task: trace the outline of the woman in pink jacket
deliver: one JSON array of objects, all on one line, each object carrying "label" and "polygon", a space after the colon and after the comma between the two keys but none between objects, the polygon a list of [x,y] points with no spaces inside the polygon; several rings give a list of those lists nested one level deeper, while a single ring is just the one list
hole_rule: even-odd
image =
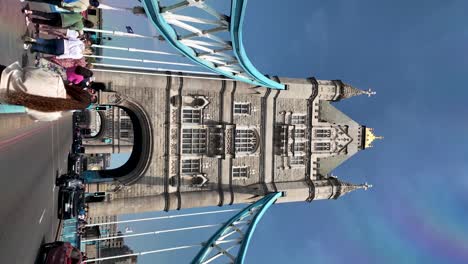
[{"label": "woman in pink jacket", "polygon": [[93,76],[93,72],[90,70],[84,67],[80,66],[74,66],[76,67],[67,68],[66,72],[68,81],[73,84],[77,84],[81,83],[84,79],[89,78]]}]

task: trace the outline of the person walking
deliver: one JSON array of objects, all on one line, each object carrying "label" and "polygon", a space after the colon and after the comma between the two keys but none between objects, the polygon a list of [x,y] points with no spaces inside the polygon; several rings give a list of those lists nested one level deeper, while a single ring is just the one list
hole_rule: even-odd
[{"label": "person walking", "polygon": [[1,76],[0,79],[0,104],[7,104],[24,106],[27,112],[33,119],[41,121],[52,121],[61,117],[63,111],[86,109],[91,103],[95,102],[96,98],[92,98],[88,92],[65,84],[60,75],[34,67],[28,67],[22,68],[18,61],[8,66],[0,65]]},{"label": "person walking", "polygon": [[56,57],[52,57],[47,59],[54,63],[55,63],[65,68],[69,68],[77,66],[83,66],[81,67],[91,68],[92,65],[91,64],[87,64],[85,57],[83,57],[79,59],[61,59]]},{"label": "person walking", "polygon": [[19,0],[23,2],[26,1],[31,2],[35,2],[44,3],[55,5],[59,7],[73,12],[78,13],[85,11],[90,7],[92,7],[96,8],[100,5],[98,0],[79,0],[73,1],[65,0]]},{"label": "person walking", "polygon": [[60,59],[70,58],[71,59],[78,59],[82,58],[84,54],[91,54],[92,51],[86,49],[86,45],[91,45],[91,43],[87,40],[84,42],[78,39],[71,38],[67,39],[49,39],[37,38],[25,37],[25,49],[31,48],[31,52],[38,52],[47,54],[56,55]]},{"label": "person walking", "polygon": [[[46,25],[54,27],[58,27],[76,30],[81,31],[85,28],[94,28],[94,23],[86,19],[79,13],[52,13],[44,12],[36,10],[32,10],[24,9],[23,12],[28,16],[33,15],[31,16],[36,16],[31,19],[32,22],[36,24]],[[41,17],[43,18],[36,18]]]},{"label": "person walking", "polygon": [[81,66],[77,66],[75,67],[69,68],[66,70],[67,78],[68,81],[73,84],[78,85],[84,80],[93,76],[93,72],[90,70]]}]

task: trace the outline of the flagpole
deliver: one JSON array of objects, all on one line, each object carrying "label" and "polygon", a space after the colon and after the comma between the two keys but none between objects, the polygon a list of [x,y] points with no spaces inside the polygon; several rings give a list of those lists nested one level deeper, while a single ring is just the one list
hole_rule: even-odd
[{"label": "flagpole", "polygon": [[91,64],[95,66],[110,67],[128,69],[146,70],[153,71],[162,71],[177,72],[193,74],[212,75],[217,75],[219,74],[209,72],[195,71],[180,70],[176,69],[156,68],[132,66],[121,65],[115,64],[97,63],[93,63]]},{"label": "flagpole", "polygon": [[210,225],[203,225],[186,227],[174,229],[159,230],[148,232],[138,233],[134,234],[120,235],[109,236],[91,239],[87,239],[81,240],[81,243],[110,240],[120,238],[136,237],[141,236],[156,235],[166,233],[170,233],[175,232],[192,230],[208,228],[214,227],[222,225],[223,224],[212,224]]},{"label": "flagpole", "polygon": [[125,32],[121,31],[111,30],[107,30],[91,28],[83,28],[83,31],[90,32],[94,32],[99,33],[116,36],[125,37],[143,38],[148,39],[153,39],[164,40],[161,36],[155,35],[157,36],[148,36],[132,33]]},{"label": "flagpole", "polygon": [[84,55],[84,57],[96,58],[101,59],[105,59],[116,60],[127,61],[140,62],[145,63],[164,64],[172,65],[183,66],[196,67],[197,65],[190,64],[186,63],[170,62],[155,60],[137,59],[121,57],[108,56],[94,55]]},{"label": "flagpole", "polygon": [[93,47],[105,49],[124,50],[124,51],[133,52],[147,53],[164,55],[177,56],[183,57],[183,55],[179,54],[166,52],[151,50],[139,49],[133,48],[121,47],[105,45],[92,44],[91,47]]},{"label": "flagpole", "polygon": [[97,226],[114,224],[118,224],[134,222],[150,221],[154,220],[158,220],[175,218],[188,217],[202,215],[225,213],[239,211],[239,209],[225,209],[227,210],[222,210],[210,211],[194,213],[186,214],[180,214],[164,216],[156,217],[146,218],[127,220],[116,221],[100,223],[89,224],[85,225],[86,227]]},{"label": "flagpole", "polygon": [[107,257],[98,258],[90,259],[82,261],[82,263],[87,263],[100,261],[107,260],[130,257],[136,256],[140,256],[148,254],[152,254],[165,252],[178,250],[182,249],[186,249],[203,246],[202,245],[202,243],[198,244],[190,245],[174,247],[161,249],[149,251],[145,251],[141,252],[119,255]]},{"label": "flagpole", "polygon": [[[132,74],[139,75],[158,76],[162,76],[171,77],[178,76],[177,72],[173,73],[151,72],[127,71],[129,70],[114,70],[108,69],[102,68],[104,69],[97,68],[93,68],[94,73],[95,72],[104,72],[117,73]],[[190,75],[184,75],[184,78],[196,79],[213,80],[218,80],[229,81],[234,82],[235,80],[228,78],[217,77],[215,76],[211,77]]]}]

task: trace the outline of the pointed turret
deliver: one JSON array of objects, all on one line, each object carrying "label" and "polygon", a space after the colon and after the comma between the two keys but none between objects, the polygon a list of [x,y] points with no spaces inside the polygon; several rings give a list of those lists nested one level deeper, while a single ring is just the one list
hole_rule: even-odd
[{"label": "pointed turret", "polygon": [[366,189],[372,188],[372,185],[369,185],[367,182],[363,184],[354,184],[342,182],[340,182],[341,184],[340,186],[341,188],[338,194],[334,199],[336,199],[346,194],[356,190],[361,189],[368,190]]},{"label": "pointed turret", "polygon": [[373,186],[366,183],[362,184],[354,184],[340,181],[340,180],[333,176],[326,178],[321,180],[317,180],[313,181],[315,189],[315,193],[314,200],[331,199],[337,199],[342,196],[355,190],[362,189],[367,190]]},{"label": "pointed turret", "polygon": [[374,140],[379,139],[381,139],[380,140],[384,138],[383,136],[376,136],[374,133],[374,132],[373,128],[370,128],[366,127],[365,130],[364,147],[366,148],[370,148],[374,146],[372,144]]},{"label": "pointed turret", "polygon": [[354,97],[352,96],[364,95],[371,96],[376,94],[376,92],[371,90],[372,89],[365,90],[361,90],[354,87],[348,84],[343,83],[342,87],[341,88],[341,94],[340,99],[349,98]]},{"label": "pointed turret", "polygon": [[361,90],[354,87],[339,80],[317,80],[318,86],[318,98],[322,100],[331,101],[338,101],[344,99],[350,98],[354,96],[363,95],[371,96],[377,94],[370,89],[366,90]]}]

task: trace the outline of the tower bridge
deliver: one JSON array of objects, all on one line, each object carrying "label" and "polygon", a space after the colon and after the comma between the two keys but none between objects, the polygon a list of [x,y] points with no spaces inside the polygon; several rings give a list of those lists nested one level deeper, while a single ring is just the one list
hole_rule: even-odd
[{"label": "tower bridge", "polygon": [[[310,201],[320,199],[335,199],[353,190],[368,186],[349,184],[330,176],[332,170],[357,152],[369,148],[376,137],[371,129],[359,124],[334,107],[331,103],[361,95],[372,95],[371,91],[360,90],[340,81],[318,80],[314,78],[304,79],[275,78],[285,85],[285,90],[274,90],[237,81],[218,79],[199,79],[200,75],[141,71],[123,72],[113,68],[99,67],[95,70],[97,79],[108,84],[112,91],[101,93],[99,104],[120,107],[129,113],[134,129],[134,146],[129,161],[120,168],[112,170],[85,172],[91,183],[91,189],[98,185],[100,190],[108,190],[107,201],[90,205],[90,213],[98,215],[129,213],[160,210],[177,210],[185,208],[253,202],[267,193],[280,191],[287,194],[277,202]],[[152,74],[166,74],[161,76]]]},{"label": "tower bridge", "polygon": [[[117,169],[84,172],[90,190],[106,191],[106,199],[102,202],[89,204],[89,215],[95,216],[138,213],[142,212],[179,210],[187,208],[230,205],[242,203],[251,204],[243,211],[234,217],[205,243],[193,263],[208,263],[222,256],[227,256],[231,263],[242,263],[249,239],[264,211],[274,202],[311,202],[316,200],[337,199],[357,189],[367,190],[372,185],[343,182],[331,174],[334,169],[359,151],[372,147],[373,140],[382,138],[375,135],[372,129],[358,123],[332,105],[337,102],[361,95],[370,96],[376,92],[356,88],[339,80],[321,80],[316,78],[298,79],[274,76],[270,78],[258,71],[249,60],[242,44],[242,29],[247,0],[231,0],[230,12],[224,12],[203,0],[185,0],[166,5],[159,0],[142,0],[144,13],[162,36],[155,38],[138,35],[140,39],[158,39],[168,44],[194,64],[211,72],[205,73],[194,70],[176,70],[95,63],[95,80],[106,83],[108,90],[100,92],[99,105],[121,109],[130,117],[133,130],[133,148],[129,160]],[[99,56],[103,59],[184,66],[186,63],[159,61],[146,59]],[[175,55],[167,52],[108,46],[110,49],[139,53]],[[229,253],[233,246],[223,248],[219,245],[234,241],[241,246],[236,256]],[[246,230],[241,231],[235,224],[247,217],[252,217]],[[149,252],[155,253],[192,247],[192,245]],[[231,234],[240,234],[241,238],[223,241]],[[120,33],[120,37],[132,34]],[[97,49],[106,45],[95,45]]]}]

